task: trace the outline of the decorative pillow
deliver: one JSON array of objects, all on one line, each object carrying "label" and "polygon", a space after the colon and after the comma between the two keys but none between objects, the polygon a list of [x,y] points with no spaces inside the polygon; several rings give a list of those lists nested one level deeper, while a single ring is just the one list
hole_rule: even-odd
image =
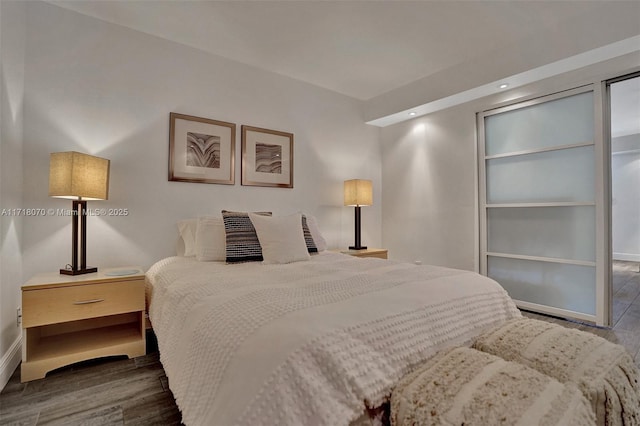
[{"label": "decorative pillow", "polygon": [[308,260],[310,257],[301,224],[302,218],[300,213],[293,214],[288,216],[272,217],[261,216],[250,212],[249,216],[253,224],[261,246],[264,259],[264,263],[290,263],[300,261]]},{"label": "decorative pillow", "polygon": [[[254,227],[247,212],[236,212],[223,210],[222,213],[226,237],[226,259],[227,263],[235,263],[257,261],[263,261],[262,249]],[[257,212],[256,215],[271,216],[271,212]]]},{"label": "decorative pillow", "polygon": [[195,242],[195,238],[197,223],[197,219],[189,219],[187,220],[183,220],[178,222],[178,227],[180,236],[182,240],[184,248],[184,253],[180,253],[180,249],[177,255],[188,257],[196,255]]},{"label": "decorative pillow", "polygon": [[226,239],[224,223],[222,218],[212,217],[198,217],[195,238],[195,256],[198,261],[225,261],[226,257]]},{"label": "decorative pillow", "polygon": [[303,218],[306,216],[306,222],[318,252],[326,250],[328,246],[326,241],[322,235],[318,227],[317,220],[314,216],[310,215],[305,215]]},{"label": "decorative pillow", "polygon": [[317,248],[312,235],[309,228],[305,215],[303,213],[302,218],[302,228],[305,242],[307,249],[309,253],[318,253],[318,248]]}]

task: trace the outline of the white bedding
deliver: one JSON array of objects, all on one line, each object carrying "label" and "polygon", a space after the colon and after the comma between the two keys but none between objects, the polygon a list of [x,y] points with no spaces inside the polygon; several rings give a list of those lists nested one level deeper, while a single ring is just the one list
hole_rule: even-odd
[{"label": "white bedding", "polygon": [[150,296],[150,316],[158,341],[161,359],[185,425],[347,425],[363,413],[365,406],[377,407],[387,399],[394,384],[416,365],[444,347],[470,343],[474,336],[520,314],[506,292],[495,282],[472,272],[429,266],[419,266],[372,258],[359,258],[324,252],[308,261],[282,265],[205,263],[182,257],[167,258],[156,263],[147,273]]}]

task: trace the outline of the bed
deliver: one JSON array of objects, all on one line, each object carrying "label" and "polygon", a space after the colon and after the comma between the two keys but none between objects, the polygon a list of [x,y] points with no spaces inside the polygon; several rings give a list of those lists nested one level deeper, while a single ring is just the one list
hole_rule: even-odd
[{"label": "bed", "polygon": [[432,266],[422,266],[373,258],[357,258],[324,250],[304,261],[283,264],[202,262],[193,257],[177,256],[160,260],[147,271],[149,315],[158,340],[160,355],[170,386],[186,425],[351,425],[367,420],[367,414],[386,403],[393,387],[404,375],[444,348],[471,344],[476,336],[521,315],[510,297],[495,281],[472,272]]}]

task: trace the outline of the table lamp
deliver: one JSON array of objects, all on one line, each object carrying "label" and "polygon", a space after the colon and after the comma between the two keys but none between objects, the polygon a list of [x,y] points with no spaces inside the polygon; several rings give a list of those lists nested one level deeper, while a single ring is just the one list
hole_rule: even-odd
[{"label": "table lamp", "polygon": [[[73,199],[72,224],[72,262],[64,269],[59,270],[61,274],[70,275],[76,275],[97,272],[97,267],[86,267],[86,213],[87,200],[108,200],[109,173],[110,161],[106,159],[72,151],[52,153],[50,157],[49,196],[57,198]],[[80,229],[78,229],[78,222],[80,218]],[[80,254],[80,262],[77,261]]]},{"label": "table lamp", "polygon": [[350,246],[349,249],[356,250],[363,250],[368,247],[361,245],[361,206],[368,206],[372,205],[372,180],[355,179],[344,181],[344,206],[355,206],[355,242],[354,246]]}]

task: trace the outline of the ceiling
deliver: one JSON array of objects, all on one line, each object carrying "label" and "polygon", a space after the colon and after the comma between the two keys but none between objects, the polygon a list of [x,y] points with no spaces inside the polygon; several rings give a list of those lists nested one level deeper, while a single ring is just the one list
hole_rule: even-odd
[{"label": "ceiling", "polygon": [[488,84],[503,60],[531,69],[625,39],[640,36],[640,1],[549,1],[545,0],[479,1],[372,1],[274,1],[48,0],[48,2],[77,12],[196,48],[210,53],[309,83],[370,103],[384,103],[395,93],[411,91],[416,82],[432,81],[441,86],[442,78],[450,73],[459,77],[461,69],[475,85],[479,75]]},{"label": "ceiling", "polygon": [[[615,9],[625,5],[624,16],[635,13],[640,27],[640,2],[578,1],[315,1],[184,1],[52,0],[51,3],[104,20],[191,46],[218,55],[313,84],[362,100],[367,100],[417,80],[482,56],[518,44],[523,55],[536,55],[527,51],[527,40],[553,35],[557,45],[575,39],[577,34],[590,38],[595,28],[583,28],[585,22],[590,22],[595,18],[605,26],[611,20],[619,17]],[[625,23],[617,19],[619,27]]]}]

